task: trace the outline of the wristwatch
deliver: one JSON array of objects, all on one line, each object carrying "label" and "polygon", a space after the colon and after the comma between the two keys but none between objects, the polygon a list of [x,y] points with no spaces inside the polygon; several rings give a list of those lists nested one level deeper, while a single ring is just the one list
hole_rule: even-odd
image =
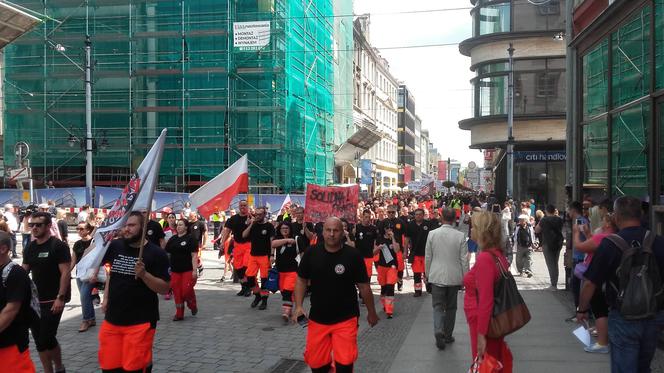
[{"label": "wristwatch", "polygon": [[576,309],[576,313],[579,313],[584,314],[588,312],[588,310],[580,310],[578,306]]},{"label": "wristwatch", "polygon": [[59,300],[64,301],[65,299],[65,295],[62,294],[58,294],[57,296],[57,300]]}]

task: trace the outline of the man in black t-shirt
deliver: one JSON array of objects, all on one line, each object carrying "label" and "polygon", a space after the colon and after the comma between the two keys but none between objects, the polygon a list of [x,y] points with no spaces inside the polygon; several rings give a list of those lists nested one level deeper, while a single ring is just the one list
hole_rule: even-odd
[{"label": "man in black t-shirt", "polygon": [[368,311],[367,321],[373,327],[378,321],[373,298],[362,257],[357,250],[341,243],[344,232],[341,220],[333,217],[326,220],[323,228],[324,242],[306,251],[303,256],[298,269],[298,276],[295,289],[295,302],[296,306],[293,316],[294,322],[304,316],[303,303],[304,295],[309,282],[311,286],[311,303],[306,344],[304,356],[306,362],[314,372],[328,372],[331,367],[333,355],[335,360],[336,373],[352,372],[354,362],[357,358],[357,338],[359,309],[356,288],[358,288]]},{"label": "man in black t-shirt", "polygon": [[[242,234],[242,238],[249,238],[251,243],[250,254],[246,272],[247,280],[247,285],[252,291],[255,297],[250,306],[254,308],[260,303],[259,310],[265,310],[267,306],[267,301],[269,293],[266,287],[268,276],[268,272],[271,266],[270,259],[274,259],[271,255],[271,245],[275,232],[274,226],[270,222],[266,220],[266,208],[257,208],[254,217],[247,220],[248,224]],[[260,271],[261,287],[258,287],[257,278]]]},{"label": "man in black t-shirt", "polygon": [[405,234],[406,238],[406,245],[409,249],[409,260],[412,264],[411,266],[413,271],[414,285],[415,292],[414,296],[418,297],[422,295],[422,281],[425,269],[424,263],[425,249],[427,238],[432,225],[429,221],[424,219],[424,209],[417,209],[415,212],[415,219],[408,224]]},{"label": "man in black t-shirt", "polygon": [[363,256],[368,278],[371,280],[374,258],[374,248],[378,234],[378,230],[375,225],[371,225],[371,210],[367,209],[363,211],[361,223],[355,226],[353,234],[355,238],[355,247],[360,253]]},{"label": "man in black t-shirt", "polygon": [[244,238],[242,234],[248,224],[248,204],[246,200],[239,201],[239,213],[231,216],[226,222],[222,234],[221,242],[225,242],[232,232],[234,241],[233,248],[233,265],[236,278],[240,279],[241,289],[236,295],[249,297],[251,294],[251,288],[247,285],[246,272],[251,248],[251,244],[249,238]]},{"label": "man in black t-shirt", "polygon": [[0,232],[0,272],[2,276],[0,287],[0,314],[3,322],[0,326],[0,357],[6,371],[19,372],[35,372],[35,367],[30,357],[28,332],[31,313],[30,303],[32,294],[30,280],[25,270],[19,265],[11,261],[10,254],[13,244],[10,235],[4,232]]},{"label": "man in black t-shirt", "polygon": [[304,222],[304,207],[298,206],[294,209],[291,223],[291,234],[294,238],[297,237],[297,243],[299,247],[300,251],[304,251],[305,249],[309,247],[311,240],[315,235],[314,230],[314,225],[310,222]]},{"label": "man in black t-shirt", "polygon": [[191,212],[189,215],[189,233],[192,238],[196,243],[199,250],[204,248],[207,242],[207,227],[204,221],[198,219],[198,214],[195,212]]},{"label": "man in black t-shirt", "polygon": [[555,215],[555,207],[551,204],[546,207],[546,216],[541,219],[535,229],[535,234],[541,234],[543,251],[550,278],[550,290],[557,290],[557,286],[559,274],[559,258],[562,247],[563,239],[562,230],[563,226],[563,222],[561,218]]},{"label": "man in black t-shirt", "polygon": [[[618,247],[608,238],[604,238],[595,252],[590,265],[584,274],[585,279],[581,291],[576,316],[578,322],[582,324],[587,320],[592,298],[597,288],[601,289],[605,284],[606,300],[609,305],[609,338],[612,372],[650,372],[650,365],[655,353],[661,328],[664,323],[664,310],[660,309],[655,317],[628,320],[620,312],[618,293],[626,284],[621,284],[618,275],[618,270],[621,264],[623,250]],[[640,199],[625,196],[617,199],[614,204],[614,215],[616,224],[620,230],[617,234],[631,247],[642,247],[647,231],[641,226],[642,212]],[[661,283],[664,283],[664,239],[660,236],[655,236],[651,249],[657,265]],[[628,270],[635,271],[636,264]],[[636,279],[629,282],[630,288]],[[657,302],[657,298],[649,301]]]},{"label": "man in black t-shirt", "polygon": [[[122,238],[111,242],[102,262],[111,266],[102,307],[106,316],[99,333],[99,361],[102,372],[131,371],[152,372],[152,347],[159,314],[157,293],[166,294],[170,288],[169,263],[165,251],[152,243],[142,238],[142,228],[145,218],[140,212],[132,212],[126,222],[122,234]],[[142,258],[138,258],[141,244],[144,245]]]},{"label": "man in black t-shirt", "polygon": [[166,241],[165,240],[165,234],[162,227],[159,223],[148,218],[147,214],[147,210],[142,210],[142,215],[143,213],[144,218],[148,219],[147,223],[146,232],[146,239],[150,242],[162,248],[165,248]]},{"label": "man in black t-shirt", "polygon": [[38,212],[31,216],[29,223],[34,240],[30,242],[24,250],[23,267],[27,272],[32,272],[32,276],[39,294],[41,317],[31,327],[34,340],[43,366],[46,373],[59,372],[65,370],[62,362],[60,346],[56,338],[57,331],[64,306],[70,295],[70,279],[71,257],[69,248],[65,243],[51,235],[52,222],[50,213],[44,212]]}]

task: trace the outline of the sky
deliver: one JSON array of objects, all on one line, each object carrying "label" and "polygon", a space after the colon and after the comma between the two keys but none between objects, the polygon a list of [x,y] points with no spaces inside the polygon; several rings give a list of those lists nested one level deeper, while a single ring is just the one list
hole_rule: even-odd
[{"label": "sky", "polygon": [[[458,45],[420,48],[388,49],[381,50],[380,54],[389,61],[391,73],[399,80],[404,81],[414,96],[416,105],[416,113],[422,120],[423,127],[429,130],[432,142],[444,159],[448,157],[461,161],[464,166],[471,160],[479,165],[483,165],[483,155],[479,150],[469,149],[470,141],[470,131],[460,130],[457,124],[460,120],[472,117],[472,93],[470,81],[474,75],[470,70],[470,58],[460,55]],[[470,0],[354,0],[354,14],[370,13],[370,43],[376,48],[434,44],[457,43],[472,36],[472,21],[469,9],[449,11],[403,14],[384,14],[388,13],[457,8],[471,8]]]}]

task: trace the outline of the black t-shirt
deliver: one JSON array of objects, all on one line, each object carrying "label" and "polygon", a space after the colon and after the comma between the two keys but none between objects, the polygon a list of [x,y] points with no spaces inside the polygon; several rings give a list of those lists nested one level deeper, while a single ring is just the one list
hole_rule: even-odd
[{"label": "black t-shirt", "polygon": [[29,243],[24,251],[23,263],[29,265],[33,280],[37,288],[40,302],[53,301],[57,298],[59,289],[61,272],[58,266],[63,263],[71,263],[71,257],[69,248],[65,243],[54,237],[52,237],[41,245],[34,240]]},{"label": "black t-shirt", "polygon": [[[379,253],[379,258],[378,265],[380,266],[387,267],[396,266],[397,262],[396,261],[396,251],[392,239],[386,238],[383,236],[377,237],[376,244],[382,247]],[[391,261],[387,261],[383,254],[382,245],[386,245],[392,257]]]},{"label": "black t-shirt", "polygon": [[430,221],[425,220],[419,225],[413,220],[408,224],[407,229],[405,235],[410,238],[413,255],[418,256],[425,256],[425,246],[429,231],[432,230]]},{"label": "black t-shirt", "polygon": [[248,238],[243,238],[242,235],[243,231],[247,228],[247,216],[233,215],[227,220],[224,227],[230,229],[234,237],[235,243],[245,243],[251,240]]},{"label": "black t-shirt", "polygon": [[251,242],[251,249],[250,254],[253,256],[266,256],[270,254],[271,250],[271,238],[274,236],[275,232],[274,226],[270,222],[260,223],[255,222],[251,228],[249,235]]},{"label": "black t-shirt", "polygon": [[56,224],[57,224],[61,239],[66,244],[68,244],[67,238],[68,236],[68,226],[66,221],[64,220],[58,220]]},{"label": "black t-shirt", "polygon": [[146,231],[146,239],[157,246],[160,246],[160,240],[165,237],[165,234],[162,227],[157,221],[149,220],[147,224]]},{"label": "black t-shirt", "polygon": [[193,238],[189,235],[185,235],[181,237],[174,235],[168,241],[165,248],[166,252],[170,254],[170,267],[172,272],[179,273],[187,272],[193,270],[191,253],[198,253],[198,247]]},{"label": "black t-shirt", "polygon": [[197,249],[203,242],[203,236],[207,230],[206,223],[200,220],[195,221],[197,222],[190,223],[189,230],[189,234],[196,245]]},{"label": "black t-shirt", "polygon": [[85,241],[81,239],[75,242],[72,249],[76,256],[76,264],[78,264],[82,258],[83,255],[86,249],[88,249],[92,241],[91,239],[86,241]]},{"label": "black t-shirt", "polygon": [[546,216],[541,219],[539,223],[541,230],[542,240],[545,245],[557,246],[550,249],[560,249],[562,245],[563,238],[562,234],[563,222],[561,218],[556,216]]},{"label": "black t-shirt", "polygon": [[359,316],[359,307],[357,297],[356,283],[369,283],[363,259],[359,252],[351,247],[344,245],[341,250],[330,254],[322,244],[311,248],[304,253],[298,268],[298,276],[311,282],[311,306],[309,318],[315,322],[328,325],[338,323]]},{"label": "black t-shirt", "polygon": [[[299,253],[295,244],[289,244],[276,248],[276,254],[275,263],[276,267],[279,272],[295,272],[298,268],[298,264],[296,258]],[[302,247],[299,248],[302,250]]]},{"label": "black t-shirt", "polygon": [[[141,279],[136,279],[134,268],[138,258],[139,249],[127,245],[123,239],[111,241],[102,263],[109,263],[111,267],[110,274],[108,308],[104,319],[114,325],[126,326],[147,323],[155,324],[159,318],[158,299],[157,294],[147,287]],[[168,257],[163,249],[149,242],[144,246],[143,259],[147,272],[166,281],[170,281]]]},{"label": "black t-shirt", "polygon": [[364,258],[373,258],[374,255],[373,252],[376,238],[378,237],[378,229],[373,225],[366,226],[362,224],[355,225],[355,246],[360,252]]},{"label": "black t-shirt", "polygon": [[[29,343],[29,339],[28,335],[31,293],[30,281],[26,271],[19,265],[14,265],[8,274],[5,287],[0,282],[0,311],[4,309],[8,303],[15,302],[20,302],[21,306],[19,312],[7,328],[0,333],[0,348],[10,347],[16,345],[21,353],[28,348]],[[1,273],[5,266],[1,266],[0,273]]]},{"label": "black t-shirt", "polygon": [[[305,250],[309,246],[310,242],[305,233],[304,228],[304,224],[299,222],[291,223],[291,235],[297,239],[297,242],[301,251]],[[307,221],[306,226],[309,232],[314,232],[314,225]]]},{"label": "black t-shirt", "polygon": [[401,246],[403,243],[403,237],[405,233],[408,224],[408,220],[404,217],[397,217],[393,218],[387,218],[383,220],[382,225],[383,229],[387,228],[391,228],[394,234],[396,240]]},{"label": "black t-shirt", "polygon": [[[622,252],[613,242],[606,238],[604,238],[594,254],[590,265],[584,275],[585,278],[600,287],[606,282],[605,290],[607,302],[612,308],[616,308],[616,301],[617,295],[614,286],[619,289],[619,280],[616,275],[616,271],[620,265],[622,257]],[[640,227],[630,227],[620,230],[617,234],[629,244],[634,241],[642,243],[647,229]],[[664,284],[664,238],[657,235],[651,247],[659,267],[659,273]]]}]

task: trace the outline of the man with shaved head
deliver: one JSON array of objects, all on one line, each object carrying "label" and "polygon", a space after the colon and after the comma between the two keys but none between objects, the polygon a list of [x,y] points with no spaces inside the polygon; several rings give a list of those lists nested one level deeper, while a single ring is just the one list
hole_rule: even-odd
[{"label": "man with shaved head", "polygon": [[292,320],[301,322],[304,317],[303,303],[304,295],[308,282],[311,287],[311,303],[306,344],[304,355],[305,361],[311,368],[312,372],[328,372],[331,368],[333,355],[336,373],[352,372],[354,362],[358,355],[357,338],[359,311],[356,288],[358,288],[368,311],[367,322],[374,327],[378,320],[363,258],[356,249],[343,244],[344,231],[342,221],[334,216],[326,220],[323,227],[323,242],[305,252],[300,262],[295,290],[295,310]]}]

